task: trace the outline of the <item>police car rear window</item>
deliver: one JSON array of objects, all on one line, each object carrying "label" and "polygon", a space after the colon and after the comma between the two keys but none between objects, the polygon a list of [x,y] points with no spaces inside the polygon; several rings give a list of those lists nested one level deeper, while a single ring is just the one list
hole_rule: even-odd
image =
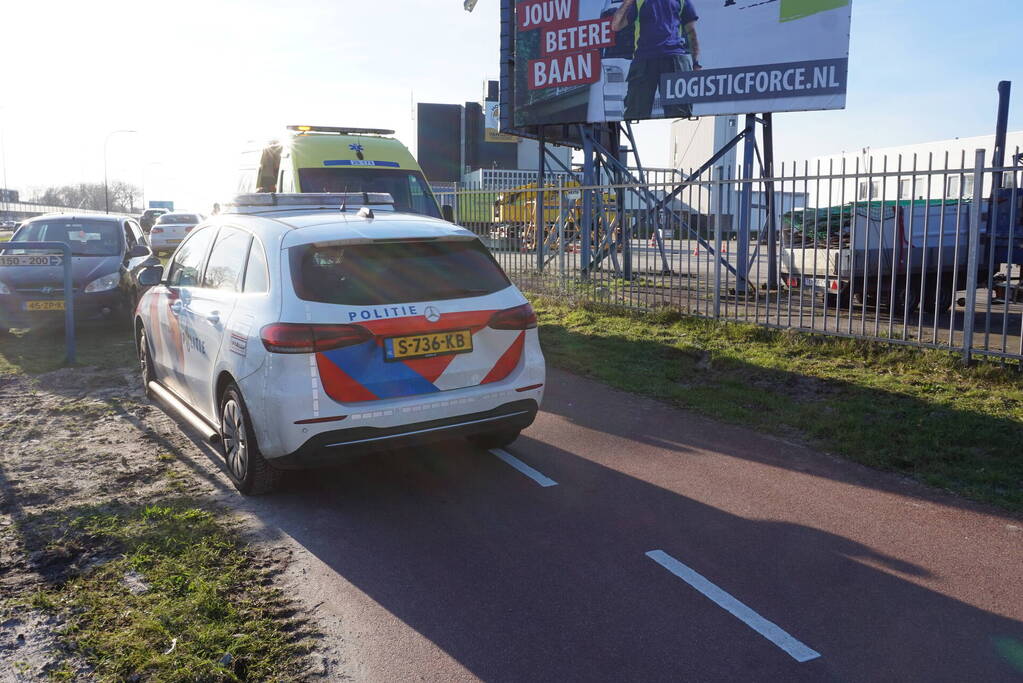
[{"label": "police car rear window", "polygon": [[358,245],[308,245],[290,249],[290,258],[293,286],[298,297],[304,300],[345,305],[376,305],[451,299],[487,295],[508,287],[510,282],[486,248],[477,240],[453,241],[394,242]]}]

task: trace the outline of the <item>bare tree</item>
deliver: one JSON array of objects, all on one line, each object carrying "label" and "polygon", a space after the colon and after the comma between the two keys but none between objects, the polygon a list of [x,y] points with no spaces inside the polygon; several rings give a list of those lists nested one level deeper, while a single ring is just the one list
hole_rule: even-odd
[{"label": "bare tree", "polygon": [[[46,204],[74,209],[84,209],[103,210],[105,206],[104,187],[102,183],[78,183],[74,184],[42,188],[35,191],[33,201]],[[109,184],[110,206],[111,212],[122,213],[132,212],[140,202],[141,192],[139,186],[116,180]]]},{"label": "bare tree", "polygon": [[110,183],[109,189],[112,211],[116,205],[118,212],[127,213],[133,213],[141,202],[141,190],[138,186],[122,181],[114,181]]}]

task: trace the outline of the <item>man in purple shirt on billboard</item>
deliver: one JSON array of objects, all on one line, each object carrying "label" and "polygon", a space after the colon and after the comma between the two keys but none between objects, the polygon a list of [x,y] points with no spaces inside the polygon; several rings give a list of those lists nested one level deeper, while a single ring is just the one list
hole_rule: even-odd
[{"label": "man in purple shirt on billboard", "polygon": [[[654,99],[662,75],[701,69],[698,59],[699,48],[695,27],[698,17],[690,0],[625,0],[612,19],[612,29],[619,32],[634,22],[635,51],[627,78],[628,86],[625,105],[625,118],[630,120],[651,118]],[[664,116],[674,118],[689,118],[693,109],[690,104],[664,105]]]}]

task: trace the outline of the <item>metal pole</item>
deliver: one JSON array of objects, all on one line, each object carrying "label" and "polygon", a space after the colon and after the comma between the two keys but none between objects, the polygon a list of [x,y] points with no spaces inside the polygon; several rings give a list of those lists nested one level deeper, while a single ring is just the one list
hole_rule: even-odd
[{"label": "metal pole", "polygon": [[[616,215],[622,242],[623,256],[623,278],[628,281],[633,279],[632,229],[626,220],[624,198],[624,190],[621,186],[625,184],[626,180],[620,170],[620,164],[612,164],[614,183],[620,187],[614,189]],[[609,124],[610,142],[616,159],[621,165],[621,130],[618,124]],[[614,249],[613,238],[611,248]]]},{"label": "metal pole", "polygon": [[[591,256],[592,202],[592,194],[590,190],[583,189],[581,197],[582,204],[581,215],[581,223],[579,227],[581,240],[581,258],[582,274],[584,278],[588,278]],[[583,187],[594,185],[593,171],[594,161],[594,149],[590,125],[581,125],[580,129],[583,145]]]},{"label": "metal pole", "polygon": [[748,250],[752,208],[752,171],[755,148],[755,131],[756,119],[753,114],[747,114],[745,118],[745,128],[744,153],[742,169],[742,179],[737,236],[736,263],[737,274],[736,281],[736,294],[743,294],[747,292],[748,259]]},{"label": "metal pole", "polygon": [[717,209],[714,222],[714,252],[716,257],[714,262],[713,311],[713,317],[716,319],[720,318],[722,278],[722,260],[720,256],[722,239],[722,200],[724,193],[723,168],[716,167],[718,178]]},{"label": "metal pole", "polygon": [[[999,102],[996,124],[995,144],[993,152],[992,165],[997,170],[1004,166],[1011,88],[1011,81],[1001,81],[998,86]],[[995,170],[993,176],[992,199],[994,198],[995,193],[1001,186],[1002,172]],[[989,227],[994,213],[992,210],[989,214]]]},{"label": "metal pole", "polygon": [[966,293],[966,301],[963,338],[963,354],[965,363],[969,364],[972,360],[974,325],[977,292],[979,251],[979,238],[981,215],[981,207],[983,192],[983,173],[985,158],[985,149],[977,149],[976,153],[974,175],[974,189],[970,215]]},{"label": "metal pole", "polygon": [[538,175],[535,219],[536,227],[536,241],[537,249],[536,256],[537,260],[536,264],[538,272],[542,272],[544,265],[543,246],[545,234],[544,188],[545,182],[546,158],[545,127],[540,124],[538,132],[538,150],[539,154],[538,167]]},{"label": "metal pole", "polygon": [[[985,314],[985,344],[987,344],[990,334],[996,253],[995,224],[997,208],[996,200],[998,192],[1002,185],[1002,172],[997,170],[1004,166],[1011,86],[1010,81],[1001,81],[998,86],[999,101],[996,125],[995,142],[992,159],[992,185],[986,223],[986,235],[988,242],[988,252],[986,257],[987,281],[987,304]],[[1006,282],[1010,282],[1011,272],[1006,272]]]},{"label": "metal pole", "polygon": [[562,284],[566,283],[565,270],[565,237],[564,230],[566,214],[566,208],[564,192],[564,177],[558,176],[558,220],[557,224],[558,232],[558,252],[559,274]]},{"label": "metal pole", "polygon": [[123,129],[113,131],[109,132],[105,138],[104,143],[103,159],[104,163],[104,187],[105,213],[110,213],[108,183],[108,172],[107,153],[109,140],[114,135],[120,133],[138,133],[135,130]]},{"label": "metal pole", "polygon": [[[64,242],[41,241],[16,242],[18,250],[33,251],[60,251],[62,255],[65,323],[66,362],[71,365],[76,361],[76,350],[74,316],[74,299],[72,271],[73,267],[71,247]],[[4,248],[0,248],[1,254]]]},{"label": "metal pole", "polygon": [[[6,144],[4,134],[5,120],[0,118],[0,167],[2,167],[2,172],[3,184],[0,188],[4,190],[3,200],[4,212],[4,220],[10,220],[10,202],[7,192],[9,191],[8,184],[6,161]],[[4,110],[0,107],[0,111]]]},{"label": "metal pole", "polygon": [[[459,196],[460,183],[455,181],[453,188],[452,201],[453,205],[452,210],[454,221],[456,225],[461,225],[460,205]],[[482,197],[488,195],[479,195]]]},{"label": "metal pole", "polygon": [[108,180],[108,173],[107,152],[109,140],[113,133],[109,133],[106,137],[104,143],[103,162],[104,160],[104,189],[105,213],[109,214],[109,203]]},{"label": "metal pole", "polygon": [[[772,180],[766,180],[765,185],[765,203],[767,211],[768,255],[767,286],[768,290],[774,290],[778,288],[779,279],[778,272],[777,232],[774,184]],[[773,122],[771,113],[764,113],[763,117],[764,175],[769,179],[774,177],[774,171]]]},{"label": "metal pole", "polygon": [[65,297],[65,328],[66,362],[70,365],[76,362],[76,350],[73,283],[72,270],[73,266],[70,246],[62,244],[64,257],[63,282]]}]

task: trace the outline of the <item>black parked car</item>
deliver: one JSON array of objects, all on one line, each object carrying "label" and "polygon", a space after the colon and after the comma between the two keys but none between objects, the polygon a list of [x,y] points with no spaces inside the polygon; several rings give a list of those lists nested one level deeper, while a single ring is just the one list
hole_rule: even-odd
[{"label": "black parked car", "polygon": [[137,274],[142,268],[158,263],[141,228],[134,219],[116,216],[100,215],[81,216],[58,214],[37,217],[23,223],[8,242],[0,247],[0,330],[35,326],[51,320],[62,320],[64,308],[63,267],[61,257],[55,253],[46,254],[16,248],[18,242],[35,241],[63,242],[71,247],[75,319],[80,320],[132,312],[144,288],[138,283]]},{"label": "black parked car", "polygon": [[145,210],[140,217],[139,222],[143,230],[148,233],[151,229],[159,217],[165,214],[169,213],[169,209],[159,208]]}]

